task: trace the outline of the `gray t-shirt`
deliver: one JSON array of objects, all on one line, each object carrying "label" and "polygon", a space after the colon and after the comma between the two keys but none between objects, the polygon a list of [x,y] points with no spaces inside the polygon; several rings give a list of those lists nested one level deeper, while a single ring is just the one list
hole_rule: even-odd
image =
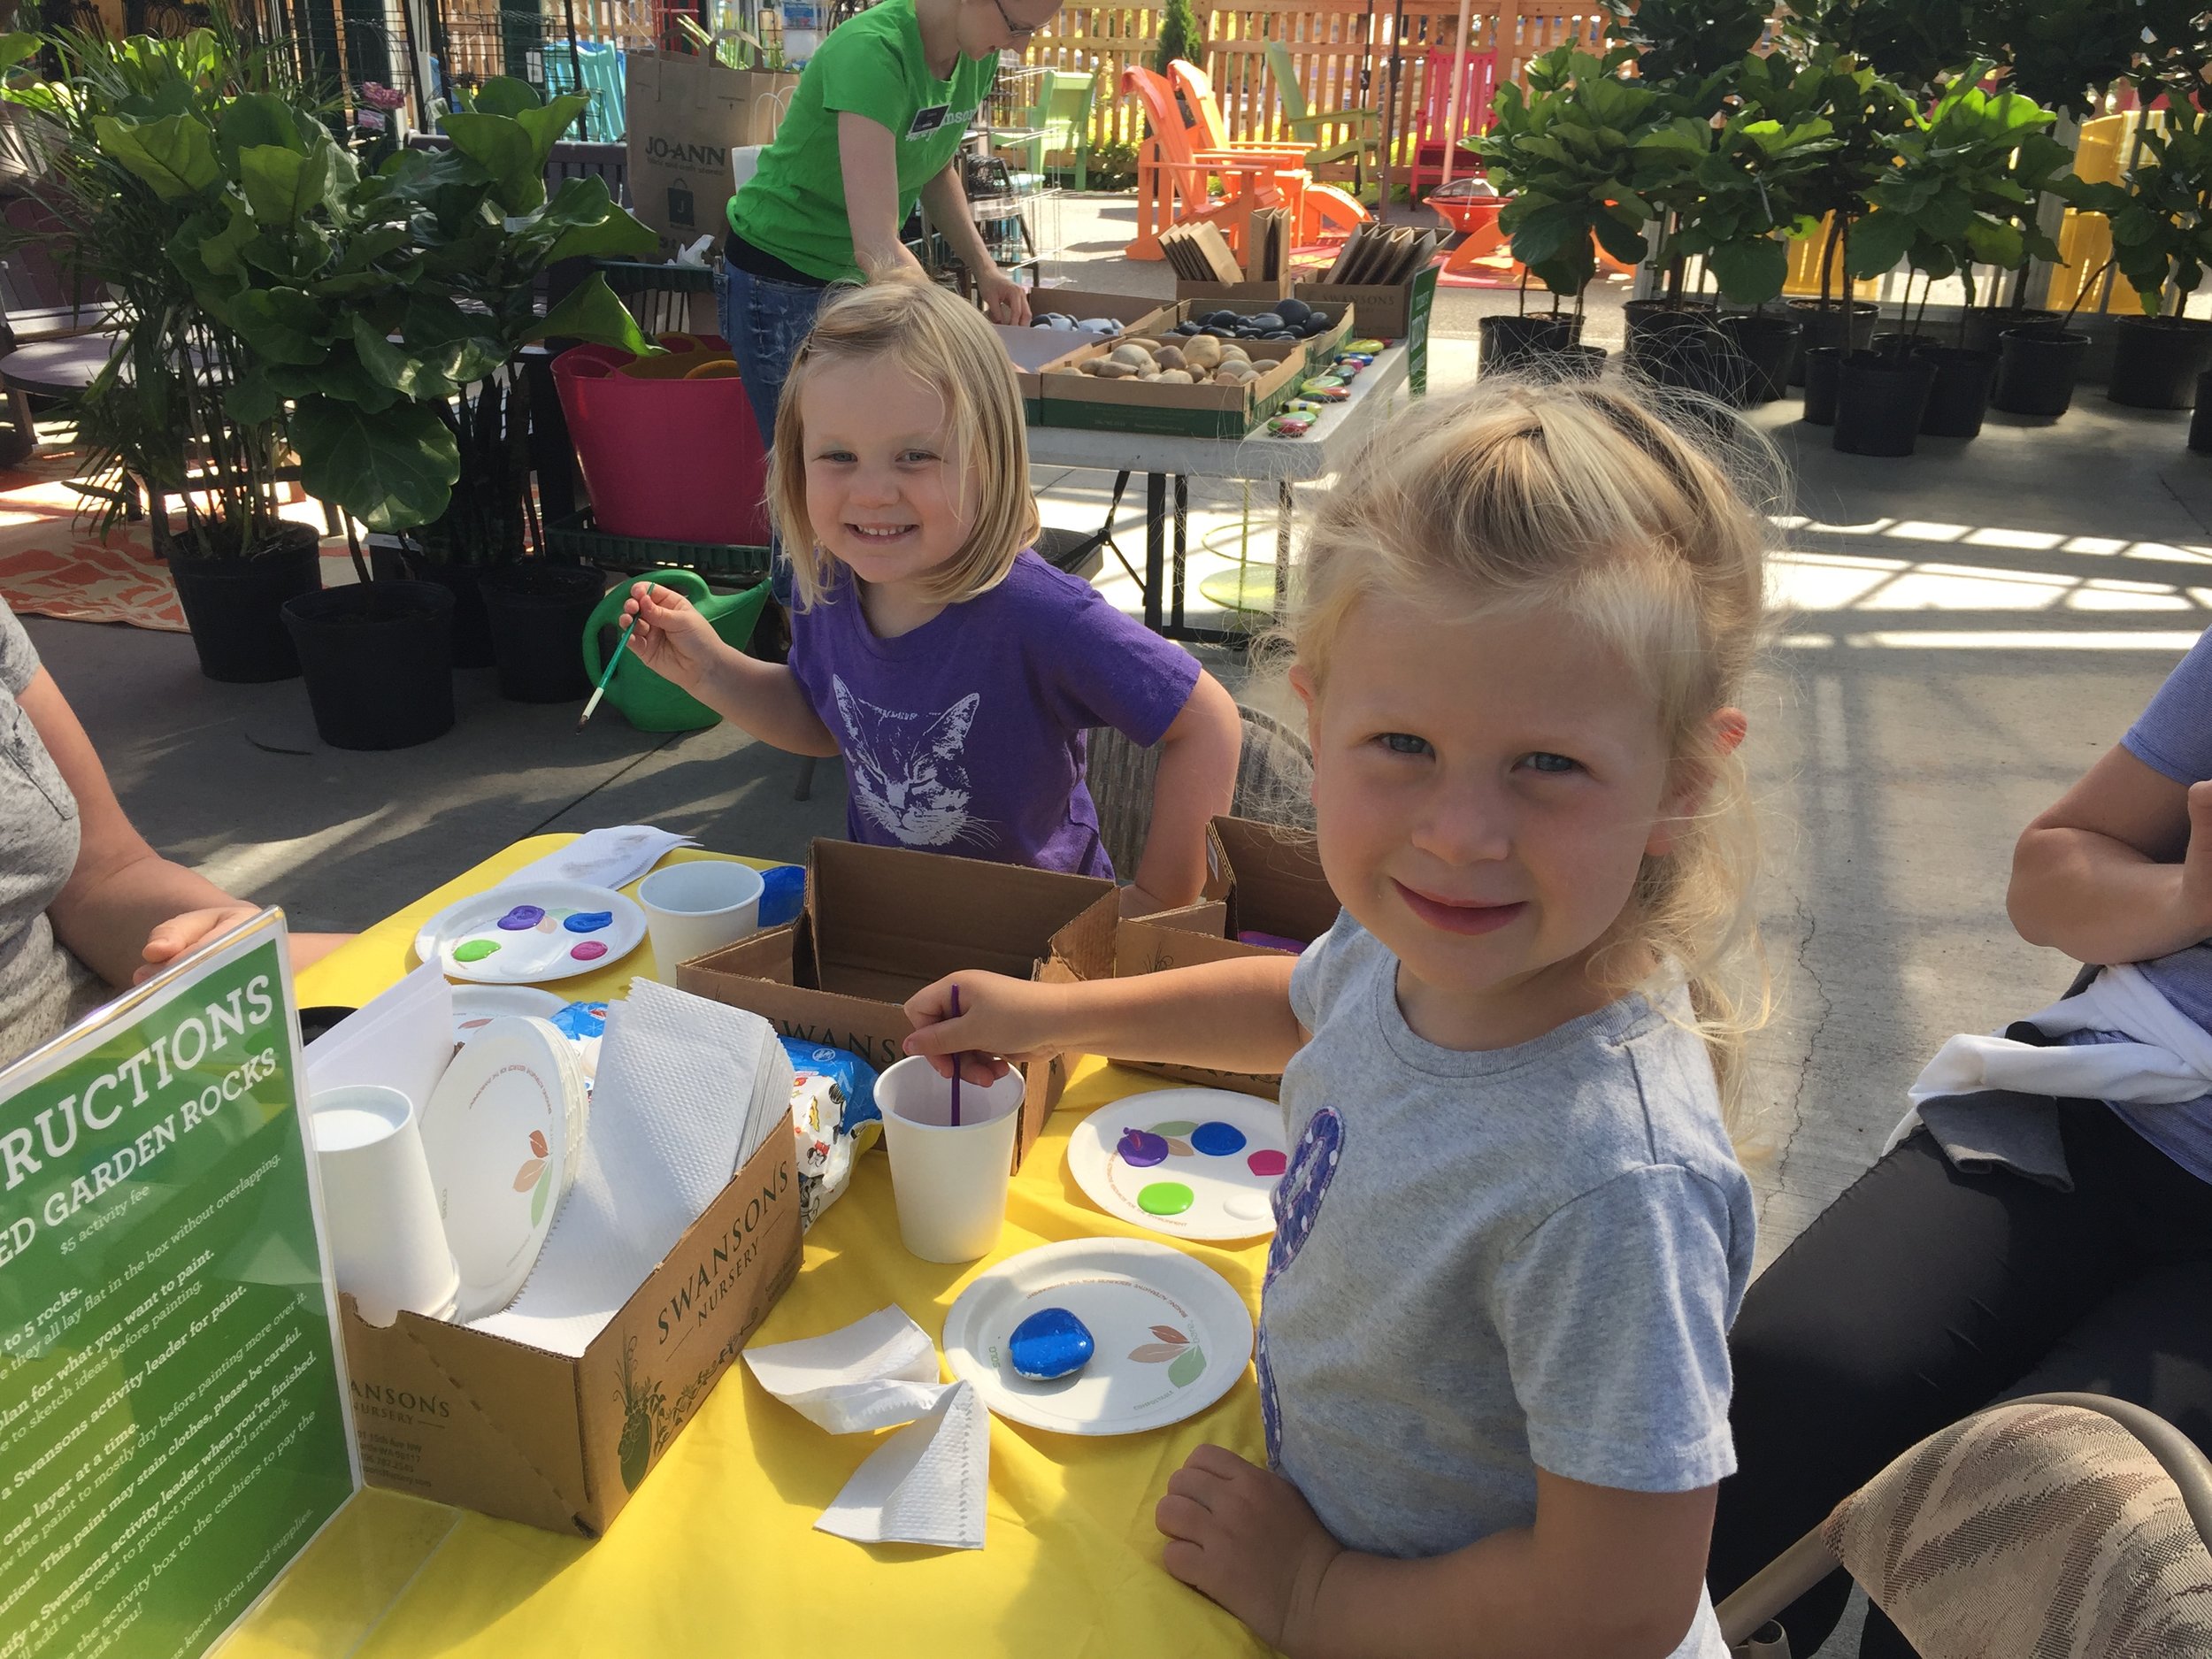
[{"label": "gray t-shirt", "polygon": [[41,666],[36,652],[13,613],[0,602],[0,1064],[5,1064],[58,1033],[101,995],[96,979],[54,938],[45,912],[73,872],[79,853],[80,830],[76,803],[30,720],[16,702]]},{"label": "gray t-shirt", "polygon": [[[1312,1039],[1286,1068],[1281,1094],[1294,1154],[1278,1188],[1257,1357],[1270,1459],[1345,1545],[1395,1557],[1431,1557],[1535,1520],[1535,1469],[1609,1487],[1663,1493],[1709,1486],[1733,1470],[1726,1335],[1751,1274],[1755,1224],[1751,1189],[1726,1137],[1702,1041],[1635,995],[1509,1049],[1468,1053],[1435,1047],[1411,1031],[1396,1003],[1396,958],[1347,914],[1302,956],[1292,979],[1292,1009]],[[1710,1612],[1702,1609],[1680,1654],[1724,1653]]]}]

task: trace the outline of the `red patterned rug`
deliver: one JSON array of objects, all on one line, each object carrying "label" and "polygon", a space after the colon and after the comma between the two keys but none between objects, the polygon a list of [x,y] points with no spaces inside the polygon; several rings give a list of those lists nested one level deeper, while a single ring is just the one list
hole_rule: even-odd
[{"label": "red patterned rug", "polygon": [[[166,566],[153,552],[147,521],[117,522],[103,540],[92,520],[102,503],[70,488],[80,458],[73,451],[50,445],[16,467],[0,469],[0,595],[18,615],[33,614],[62,619],[123,624],[162,631],[188,632]],[[333,585],[353,579],[343,535],[324,540],[325,582]],[[305,499],[285,510],[287,517],[323,527],[320,505]]]}]

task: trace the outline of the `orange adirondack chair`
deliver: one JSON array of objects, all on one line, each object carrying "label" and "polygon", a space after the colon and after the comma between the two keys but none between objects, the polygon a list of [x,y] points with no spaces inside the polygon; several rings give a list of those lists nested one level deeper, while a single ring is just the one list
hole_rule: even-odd
[{"label": "orange adirondack chair", "polygon": [[1138,150],[1138,234],[1124,251],[1132,259],[1156,260],[1164,257],[1158,241],[1160,232],[1176,224],[1215,223],[1240,260],[1248,257],[1248,234],[1251,212],[1259,208],[1287,207],[1298,215],[1310,180],[1298,156],[1287,165],[1273,155],[1244,155],[1194,148],[1173,88],[1165,77],[1139,65],[1124,71],[1122,93],[1138,99],[1152,131]]},{"label": "orange adirondack chair", "polygon": [[[1230,140],[1210,78],[1200,66],[1181,59],[1171,62],[1170,71],[1194,119],[1188,129],[1197,154],[1277,158],[1281,165],[1305,172],[1306,146],[1294,142],[1279,144]],[[1332,227],[1345,234],[1371,216],[1354,197],[1335,187],[1312,181],[1309,172],[1300,204],[1298,241],[1306,246],[1319,242]]]}]

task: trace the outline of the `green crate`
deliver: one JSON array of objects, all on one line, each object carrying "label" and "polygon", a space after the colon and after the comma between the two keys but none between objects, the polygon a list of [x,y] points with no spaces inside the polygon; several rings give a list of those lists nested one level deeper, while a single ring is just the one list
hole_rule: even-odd
[{"label": "green crate", "polygon": [[772,549],[767,547],[657,540],[604,532],[596,527],[590,508],[547,523],[546,536],[549,551],[616,571],[640,575],[661,568],[688,568],[709,579],[746,587],[766,578],[772,568]]}]

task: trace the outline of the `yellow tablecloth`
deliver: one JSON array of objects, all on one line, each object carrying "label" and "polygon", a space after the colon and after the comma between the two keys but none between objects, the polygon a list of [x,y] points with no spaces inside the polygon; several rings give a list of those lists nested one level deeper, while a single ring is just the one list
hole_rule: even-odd
[{"label": "yellow tablecloth", "polygon": [[[856,1544],[813,1530],[812,1523],[881,1437],[828,1435],[764,1393],[741,1363],[732,1367],[602,1540],[589,1543],[372,1488],[357,1496],[222,1649],[223,1659],[342,1654],[383,1659],[457,1654],[551,1659],[557,1655],[866,1655],[1126,1659],[1264,1653],[1240,1624],[1164,1573],[1152,1514],[1168,1477],[1199,1442],[1210,1440],[1259,1460],[1263,1446],[1251,1372],[1210,1410],[1164,1431],[1102,1440],[1057,1435],[992,1420],[987,1547],[979,1552]],[[849,1190],[806,1237],[802,1274],[753,1339],[766,1343],[818,1334],[896,1302],[935,1337],[955,1297],[988,1263],[945,1267],[915,1260],[900,1245],[885,1156],[864,1156]],[[1048,1241],[1092,1235],[1148,1236],[1090,1207],[1065,1168],[1064,1148],[1077,1115],[1161,1080],[1087,1060],[1012,1186],[1007,1225],[994,1262]],[[300,1002],[358,1005],[407,971],[413,933],[431,915],[571,839],[547,835],[518,843],[368,932],[299,977]],[[1256,1305],[1266,1249],[1187,1247]],[[652,969],[649,942],[613,967],[558,985],[580,998],[620,995],[632,976]]]}]

